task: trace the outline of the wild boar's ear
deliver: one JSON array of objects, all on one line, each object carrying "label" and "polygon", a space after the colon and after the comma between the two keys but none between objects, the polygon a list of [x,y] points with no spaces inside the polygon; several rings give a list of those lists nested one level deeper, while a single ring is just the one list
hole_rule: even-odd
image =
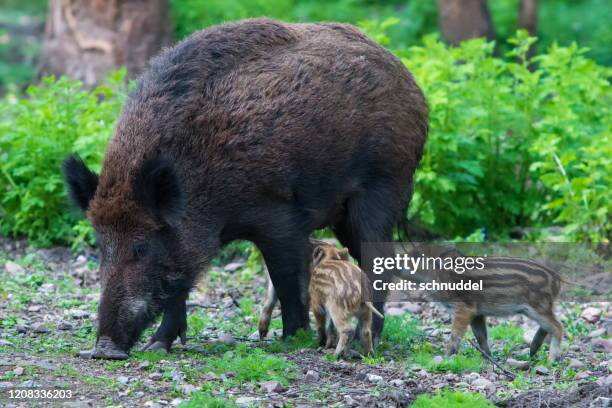
[{"label": "wild boar's ear", "polygon": [[63,163],[62,170],[68,189],[68,191],[71,201],[83,211],[88,209],[90,200],[93,198],[98,184],[98,176],[88,168],[84,162],[76,155],[70,155]]},{"label": "wild boar's ear", "polygon": [[135,177],[133,188],[137,202],[151,211],[164,221],[170,225],[176,224],[182,215],[184,210],[184,195],[180,185],[180,182],[173,165],[168,159],[161,157],[150,159],[145,161]]}]

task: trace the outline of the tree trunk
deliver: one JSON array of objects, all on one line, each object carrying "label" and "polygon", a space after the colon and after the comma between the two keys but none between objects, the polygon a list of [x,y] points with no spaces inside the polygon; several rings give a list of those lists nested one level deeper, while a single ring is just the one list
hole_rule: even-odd
[{"label": "tree trunk", "polygon": [[[537,36],[537,0],[520,0],[519,9],[519,27],[527,30],[530,36]],[[530,47],[526,56],[530,59],[536,54],[537,46],[534,42]],[[532,70],[535,68],[532,63],[529,68]]]},{"label": "tree trunk", "polygon": [[456,46],[463,40],[480,37],[485,37],[489,40],[493,40],[495,36],[494,28],[487,5],[486,0],[438,0],[439,22],[442,34],[445,41]]},{"label": "tree trunk", "polygon": [[170,30],[168,18],[168,0],[50,0],[43,49],[39,71],[41,75],[66,75],[82,81],[88,87],[93,87],[101,82],[109,71],[125,66],[129,77],[133,78],[144,69],[149,58],[170,42]]},{"label": "tree trunk", "polygon": [[530,36],[537,36],[537,0],[521,0],[519,7],[519,27],[526,29],[529,32]]}]

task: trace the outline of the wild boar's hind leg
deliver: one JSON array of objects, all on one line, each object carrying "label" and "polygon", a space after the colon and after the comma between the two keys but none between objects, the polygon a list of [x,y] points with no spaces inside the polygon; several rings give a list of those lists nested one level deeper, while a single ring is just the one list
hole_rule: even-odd
[{"label": "wild boar's hind leg", "polygon": [[[384,242],[391,242],[393,237],[393,229],[402,214],[402,209],[405,203],[404,194],[387,181],[378,182],[371,182],[371,187],[347,200],[345,214],[332,228],[336,236],[343,246],[347,247],[352,257],[356,259],[361,263],[361,243],[366,242],[377,243]],[[383,319],[375,314],[372,321],[372,332],[374,343],[378,343],[383,327]],[[378,311],[384,314],[384,305],[387,292],[380,292],[373,293],[373,304]],[[374,275],[370,270],[364,270],[371,283],[375,280],[391,281],[391,276],[387,273],[380,275]],[[394,257],[393,252],[383,253],[391,249],[384,247],[377,251],[377,256]]]},{"label": "wild boar's hind leg", "polygon": [[142,351],[163,350],[169,351],[175,339],[179,337],[182,344],[186,344],[187,322],[187,318],[186,301],[189,293],[177,296],[169,301],[164,311],[162,321],[156,332],[145,346],[141,349]]},{"label": "wild boar's hind leg", "polygon": [[302,236],[284,237],[280,239],[263,239],[256,243],[262,253],[278,298],[280,302],[283,326],[283,338],[295,334],[299,328],[305,329],[309,328],[308,309],[308,291],[309,275],[308,270],[310,263],[311,252],[307,233]]}]

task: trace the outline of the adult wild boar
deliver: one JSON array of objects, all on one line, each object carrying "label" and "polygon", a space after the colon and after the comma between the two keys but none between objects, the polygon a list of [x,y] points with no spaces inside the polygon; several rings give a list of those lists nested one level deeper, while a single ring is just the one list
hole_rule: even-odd
[{"label": "adult wild boar", "polygon": [[[284,337],[308,326],[307,287],[311,250],[307,240],[314,229],[331,226],[341,243],[359,260],[361,241],[390,241],[393,227],[409,201],[413,174],[420,160],[427,131],[427,108],[421,92],[401,62],[352,26],[337,24],[287,24],[262,18],[217,26],[196,33],[153,59],[125,106],[107,150],[99,177],[74,155],[65,161],[64,172],[71,197],[93,223],[101,252],[100,272],[102,289],[95,357],[124,359],[146,326],[163,313],[162,323],[146,347],[168,349],[178,336],[183,340],[186,329],[186,299],[198,275],[224,244],[237,239],[251,240],[261,250],[281,304]],[[383,323],[376,321],[373,330],[379,332]]]}]

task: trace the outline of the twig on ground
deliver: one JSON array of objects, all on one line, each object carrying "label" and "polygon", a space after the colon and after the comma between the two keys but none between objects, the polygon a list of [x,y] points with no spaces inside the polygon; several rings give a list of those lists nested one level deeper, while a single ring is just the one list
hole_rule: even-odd
[{"label": "twig on ground", "polygon": [[510,371],[506,369],[498,363],[490,356],[484,352],[476,342],[472,339],[469,340],[469,341],[471,345],[481,353],[485,358],[502,372],[505,376],[511,380],[514,380],[516,377],[516,375]]}]

